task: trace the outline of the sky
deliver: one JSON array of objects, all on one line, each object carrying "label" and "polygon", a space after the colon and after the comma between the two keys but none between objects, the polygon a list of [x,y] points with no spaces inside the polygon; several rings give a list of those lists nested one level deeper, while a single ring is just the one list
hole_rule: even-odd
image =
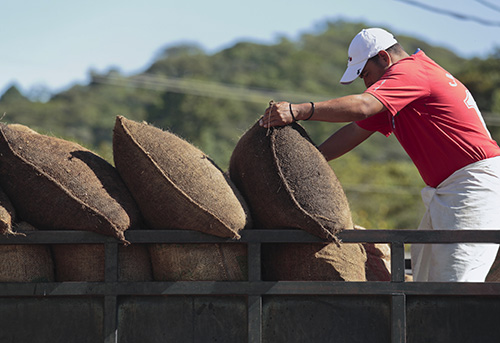
[{"label": "sky", "polygon": [[142,71],[149,66],[157,55],[167,47],[186,42],[199,44],[208,53],[213,53],[242,41],[272,44],[281,36],[294,40],[302,34],[315,32],[327,21],[342,20],[352,22],[365,22],[368,26],[389,28],[395,35],[402,34],[412,36],[432,44],[447,48],[464,57],[486,57],[500,46],[500,0],[414,0],[421,4],[492,22],[493,26],[429,10],[413,4],[413,0],[348,0],[344,1],[324,0],[260,0],[246,1],[224,0],[72,0],[2,0],[0,4],[1,23],[0,28],[0,94],[14,84],[26,95],[42,90],[58,93],[76,84],[87,84],[90,70],[102,73],[114,68],[128,76]]}]

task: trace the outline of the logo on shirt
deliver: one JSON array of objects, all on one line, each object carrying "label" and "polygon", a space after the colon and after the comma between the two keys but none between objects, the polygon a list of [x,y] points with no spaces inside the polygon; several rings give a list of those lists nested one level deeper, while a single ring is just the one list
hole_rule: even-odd
[{"label": "logo on shirt", "polygon": [[452,80],[453,81],[449,82],[449,85],[453,87],[456,87],[458,85],[454,77],[451,75],[447,73],[446,76],[448,78]]},{"label": "logo on shirt", "polygon": [[386,81],[387,80],[383,80],[380,84],[381,85],[379,85],[372,91],[377,91]]}]

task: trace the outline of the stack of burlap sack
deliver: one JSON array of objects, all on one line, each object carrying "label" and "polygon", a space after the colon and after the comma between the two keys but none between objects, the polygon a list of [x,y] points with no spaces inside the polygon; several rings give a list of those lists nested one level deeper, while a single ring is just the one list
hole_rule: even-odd
[{"label": "stack of burlap sack", "polygon": [[[87,230],[114,237],[125,243],[119,247],[119,281],[247,280],[247,246],[239,241],[241,230],[262,229],[302,229],[323,239],[322,243],[262,244],[263,280],[283,280],[386,281],[391,278],[387,245],[341,243],[336,237],[338,232],[354,228],[346,196],[333,171],[301,126],[295,123],[284,127],[265,129],[256,124],[241,137],[231,157],[229,170],[226,174],[206,155],[192,144],[170,132],[117,116],[113,137],[114,166],[82,146],[62,139],[39,134],[24,126],[0,124],[0,233],[15,234],[30,230]],[[0,245],[0,282],[71,281],[104,281],[104,246],[100,244],[55,244],[50,246],[36,245]],[[165,230],[197,230],[209,235],[230,238],[231,243],[209,244],[127,244],[124,231],[142,229]]]}]

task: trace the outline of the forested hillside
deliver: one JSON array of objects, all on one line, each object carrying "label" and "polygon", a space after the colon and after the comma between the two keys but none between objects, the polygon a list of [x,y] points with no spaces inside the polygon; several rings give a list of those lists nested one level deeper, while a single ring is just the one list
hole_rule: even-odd
[{"label": "forested hillside", "polygon": [[[112,163],[111,139],[116,114],[138,121],[146,121],[164,129],[168,129],[191,142],[209,155],[222,169],[226,169],[231,154],[239,138],[262,114],[271,99],[297,102],[322,100],[365,90],[360,80],[347,87],[340,85],[339,80],[346,66],[347,48],[353,36],[366,26],[360,23],[326,22],[322,28],[302,35],[296,40],[283,37],[276,44],[270,45],[242,42],[224,50],[209,54],[197,45],[177,45],[166,48],[144,72],[125,77],[116,69],[103,74],[92,73],[89,85],[77,85],[42,102],[27,99],[13,86],[0,98],[0,109],[5,123],[22,123],[40,132],[76,141],[98,153]],[[423,184],[416,170],[393,137],[387,138],[377,134],[349,154],[331,163],[346,191],[357,224],[370,228],[416,228],[423,210],[418,193]],[[419,47],[468,86],[476,98],[494,138],[500,141],[500,51],[486,59],[465,60],[445,49],[432,46],[411,37],[400,36],[395,32],[398,39],[409,53]],[[334,124],[308,122],[303,124],[314,141],[319,143],[341,126]]]}]

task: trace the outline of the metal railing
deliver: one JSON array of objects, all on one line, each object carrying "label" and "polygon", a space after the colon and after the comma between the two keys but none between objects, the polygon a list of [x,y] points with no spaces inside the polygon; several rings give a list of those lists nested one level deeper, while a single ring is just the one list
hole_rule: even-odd
[{"label": "metal railing", "polygon": [[347,230],[340,233],[339,237],[343,243],[389,243],[391,248],[391,257],[392,279],[388,282],[276,281],[263,281],[261,277],[261,245],[267,243],[295,243],[322,242],[322,240],[301,230],[242,230],[240,240],[236,241],[208,235],[194,231],[168,230],[147,230],[126,232],[126,239],[132,244],[167,243],[246,243],[248,248],[248,281],[224,281],[124,282],[118,281],[118,247],[120,243],[113,238],[82,231],[42,231],[26,232],[26,236],[0,236],[0,244],[105,244],[105,280],[101,282],[0,283],[0,297],[65,296],[97,296],[104,297],[104,343],[117,342],[118,315],[117,298],[121,296],[148,295],[240,295],[247,297],[248,343],[260,343],[262,339],[262,297],[272,295],[383,295],[391,297],[391,343],[406,343],[406,299],[408,295],[500,296],[500,282],[479,283],[405,282],[405,244],[418,243],[500,243],[500,230],[421,231],[411,230]]}]

